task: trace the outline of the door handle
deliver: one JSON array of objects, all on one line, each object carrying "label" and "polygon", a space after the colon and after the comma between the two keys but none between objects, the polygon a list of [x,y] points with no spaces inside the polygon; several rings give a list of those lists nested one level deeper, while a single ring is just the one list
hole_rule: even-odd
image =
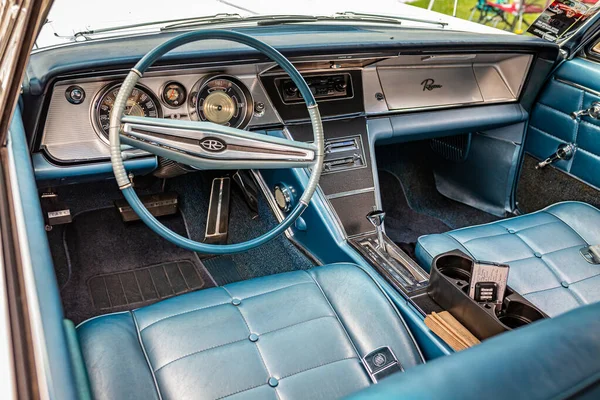
[{"label": "door handle", "polygon": [[583,116],[588,116],[595,119],[599,119],[600,117],[600,102],[593,102],[589,108],[587,109],[576,111],[572,113],[571,114],[571,118],[578,121]]},{"label": "door handle", "polygon": [[551,155],[543,161],[539,162],[535,167],[535,169],[541,169],[548,165],[549,165],[559,160],[567,160],[571,159],[574,154],[576,147],[574,144],[570,143],[570,144],[563,145],[558,148],[556,152]]}]

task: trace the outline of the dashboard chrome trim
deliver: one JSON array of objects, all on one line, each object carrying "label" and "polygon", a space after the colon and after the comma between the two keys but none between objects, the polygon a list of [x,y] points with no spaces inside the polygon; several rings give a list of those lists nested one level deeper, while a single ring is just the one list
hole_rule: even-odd
[{"label": "dashboard chrome trim", "polygon": [[[486,105],[518,102],[529,70],[533,62],[533,53],[511,52],[496,53],[484,52],[464,57],[451,57],[452,53],[432,58],[435,54],[409,54],[387,53],[297,57],[291,59],[304,75],[345,73],[352,70],[361,72],[362,80],[364,116],[385,116],[462,107],[472,105],[463,101],[449,99],[447,104],[414,104],[406,108],[393,108],[388,106],[389,101],[395,104],[394,97],[405,98],[410,95],[396,84],[393,88],[383,86],[378,71],[385,69],[404,69],[412,67],[437,68],[469,64],[475,76],[484,76],[488,70],[494,77],[489,83],[492,90],[481,89],[483,101],[475,104]],[[52,90],[39,148],[45,151],[54,162],[66,164],[109,159],[108,145],[97,134],[90,112],[81,112],[105,85],[122,80],[129,70],[120,69],[106,72],[101,76],[90,73],[83,74],[76,78],[59,77]],[[255,59],[244,59],[233,61],[223,61],[218,63],[186,64],[175,66],[158,66],[146,72],[139,82],[147,87],[160,99],[160,90],[166,82],[175,80],[185,87],[190,98],[193,85],[205,76],[217,74],[230,75],[242,82],[249,89],[254,101],[265,104],[264,111],[258,114],[252,110],[252,118],[247,128],[260,129],[264,127],[281,126],[285,124],[263,84],[261,76],[281,75],[274,63]],[[64,89],[73,83],[82,86],[88,95],[81,105],[70,104],[65,100]],[[159,100],[164,118],[190,120],[187,102],[177,109],[168,108]],[[131,158],[148,153],[137,150],[129,150]],[[347,118],[350,114],[325,117],[324,120]],[[386,93],[383,100],[376,100],[377,93]],[[504,88],[501,93],[492,88],[499,84]],[[334,63],[341,68],[330,68]]]},{"label": "dashboard chrome trim", "polygon": [[[110,158],[108,144],[97,131],[94,120],[93,110],[100,93],[110,85],[120,84],[129,70],[118,70],[106,73],[102,76],[89,76],[59,79],[54,85],[50,97],[46,119],[41,135],[40,147],[54,162],[66,164],[106,160]],[[186,69],[179,68],[167,71],[158,71],[154,70],[145,73],[139,83],[148,89],[159,99],[161,89],[166,82],[175,80],[183,85],[188,91],[188,96],[191,96],[190,88],[206,75],[223,74],[233,76],[246,86],[255,102],[261,102],[266,106],[261,115],[253,114],[248,128],[283,124],[258,78],[259,64],[251,65],[237,65],[218,68],[214,66],[202,68]],[[188,120],[189,116],[186,102],[177,108],[167,108],[160,99],[157,105],[160,109],[164,118]],[[68,86],[75,84],[81,86],[87,94],[85,100],[79,105],[70,104],[65,98],[64,91]],[[139,150],[129,150],[130,157],[143,156],[149,153]]]}]

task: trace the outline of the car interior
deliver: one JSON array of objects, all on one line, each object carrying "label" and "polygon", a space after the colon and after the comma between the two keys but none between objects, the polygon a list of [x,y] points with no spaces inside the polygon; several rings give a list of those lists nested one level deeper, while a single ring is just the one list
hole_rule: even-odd
[{"label": "car interior", "polygon": [[[587,48],[567,59],[556,44],[535,37],[450,31],[434,23],[414,29],[383,23],[272,23],[217,29],[181,24],[154,34],[121,35],[32,50],[20,99],[10,127],[9,153],[14,157],[15,192],[22,201],[23,229],[32,247],[32,279],[41,308],[30,316],[38,325],[48,357],[46,366],[53,398],[137,399],[240,398],[274,399],[391,398],[594,398],[600,394],[600,209],[600,56]],[[448,324],[456,323],[467,333],[457,339]]]}]

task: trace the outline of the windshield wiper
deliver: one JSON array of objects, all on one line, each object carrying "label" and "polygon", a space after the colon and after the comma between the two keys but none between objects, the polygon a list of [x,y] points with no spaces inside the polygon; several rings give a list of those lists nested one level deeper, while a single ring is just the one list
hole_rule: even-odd
[{"label": "windshield wiper", "polygon": [[396,18],[383,16],[367,15],[356,16],[349,13],[339,13],[332,16],[314,15],[259,15],[239,18],[237,19],[224,19],[220,20],[212,19],[209,20],[203,19],[184,21],[162,27],[161,30],[167,30],[190,27],[212,24],[224,23],[228,23],[235,21],[254,23],[259,26],[271,26],[292,23],[302,23],[350,20],[366,22],[372,22],[394,24],[401,24],[400,20]]},{"label": "windshield wiper", "polygon": [[203,25],[225,23],[240,21],[241,22],[255,22],[259,25],[277,24],[281,21],[308,22],[317,21],[319,17],[307,15],[262,15],[242,17],[237,14],[233,14],[239,16],[236,18],[231,18],[211,19],[199,18],[195,20],[182,21],[174,24],[166,25],[161,28],[162,31]]},{"label": "windshield wiper", "polygon": [[291,23],[298,23],[342,21],[356,21],[376,23],[382,23],[400,25],[402,21],[406,21],[439,25],[443,27],[449,24],[439,21],[425,20],[407,17],[372,14],[349,12],[342,12],[329,16],[295,15],[260,15],[244,17],[236,13],[220,13],[209,16],[169,20],[157,21],[111,27],[76,32],[70,39],[76,40],[81,38],[88,39],[88,36],[121,31],[158,25],[161,26],[160,30],[165,31],[182,28],[223,23],[242,22],[254,22],[260,26],[277,25]]},{"label": "windshield wiper", "polygon": [[192,24],[199,24],[204,22],[211,23],[216,23],[242,20],[243,18],[240,14],[234,13],[220,13],[209,16],[189,18],[175,19],[149,22],[110,27],[76,32],[72,37],[73,39],[82,38],[87,38],[87,36],[113,32],[157,25],[174,26]]},{"label": "windshield wiper", "polygon": [[201,18],[196,20],[190,20],[164,26],[160,30],[166,30],[222,23],[229,23],[233,21],[248,22],[254,22],[259,26],[270,26],[295,23],[326,22],[357,21],[371,23],[381,23],[399,25],[404,21],[438,25],[442,28],[449,24],[441,21],[426,20],[407,17],[372,14],[349,12],[340,12],[331,16],[317,15],[260,15],[236,18],[210,19]]},{"label": "windshield wiper", "polygon": [[257,21],[257,25],[264,26],[294,23],[314,22],[349,21],[356,21],[376,23],[382,23],[400,25],[401,21],[397,19],[383,16],[366,16],[357,17],[348,15],[345,13],[338,13],[331,16],[282,16],[262,18]]},{"label": "windshield wiper", "polygon": [[443,28],[449,24],[441,21],[429,20],[409,17],[386,15],[374,14],[351,12],[347,11],[334,14],[334,18],[338,19],[356,20],[360,21],[375,22],[379,21],[383,22],[390,21],[395,21],[399,22],[404,21],[438,25]]}]

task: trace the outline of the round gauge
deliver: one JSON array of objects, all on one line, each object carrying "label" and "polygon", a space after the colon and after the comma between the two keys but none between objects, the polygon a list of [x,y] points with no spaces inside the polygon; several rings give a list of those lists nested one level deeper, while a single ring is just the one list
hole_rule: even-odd
[{"label": "round gauge", "polygon": [[163,88],[161,96],[163,101],[168,107],[173,108],[177,108],[184,104],[187,94],[185,87],[179,83],[175,82],[167,82]]},{"label": "round gauge", "polygon": [[241,129],[246,127],[252,117],[253,101],[249,90],[238,80],[230,76],[224,75],[218,75],[210,77],[201,83],[195,97],[195,107],[200,120]]},{"label": "round gauge", "polygon": [[[147,88],[140,85],[136,85],[127,101],[125,109],[125,115],[158,118],[162,118],[162,110],[154,94]],[[95,117],[96,126],[100,133],[106,138],[108,137],[110,122],[110,115],[112,111],[116,97],[121,87],[121,84],[117,84],[108,87],[103,91],[96,102]]]}]

